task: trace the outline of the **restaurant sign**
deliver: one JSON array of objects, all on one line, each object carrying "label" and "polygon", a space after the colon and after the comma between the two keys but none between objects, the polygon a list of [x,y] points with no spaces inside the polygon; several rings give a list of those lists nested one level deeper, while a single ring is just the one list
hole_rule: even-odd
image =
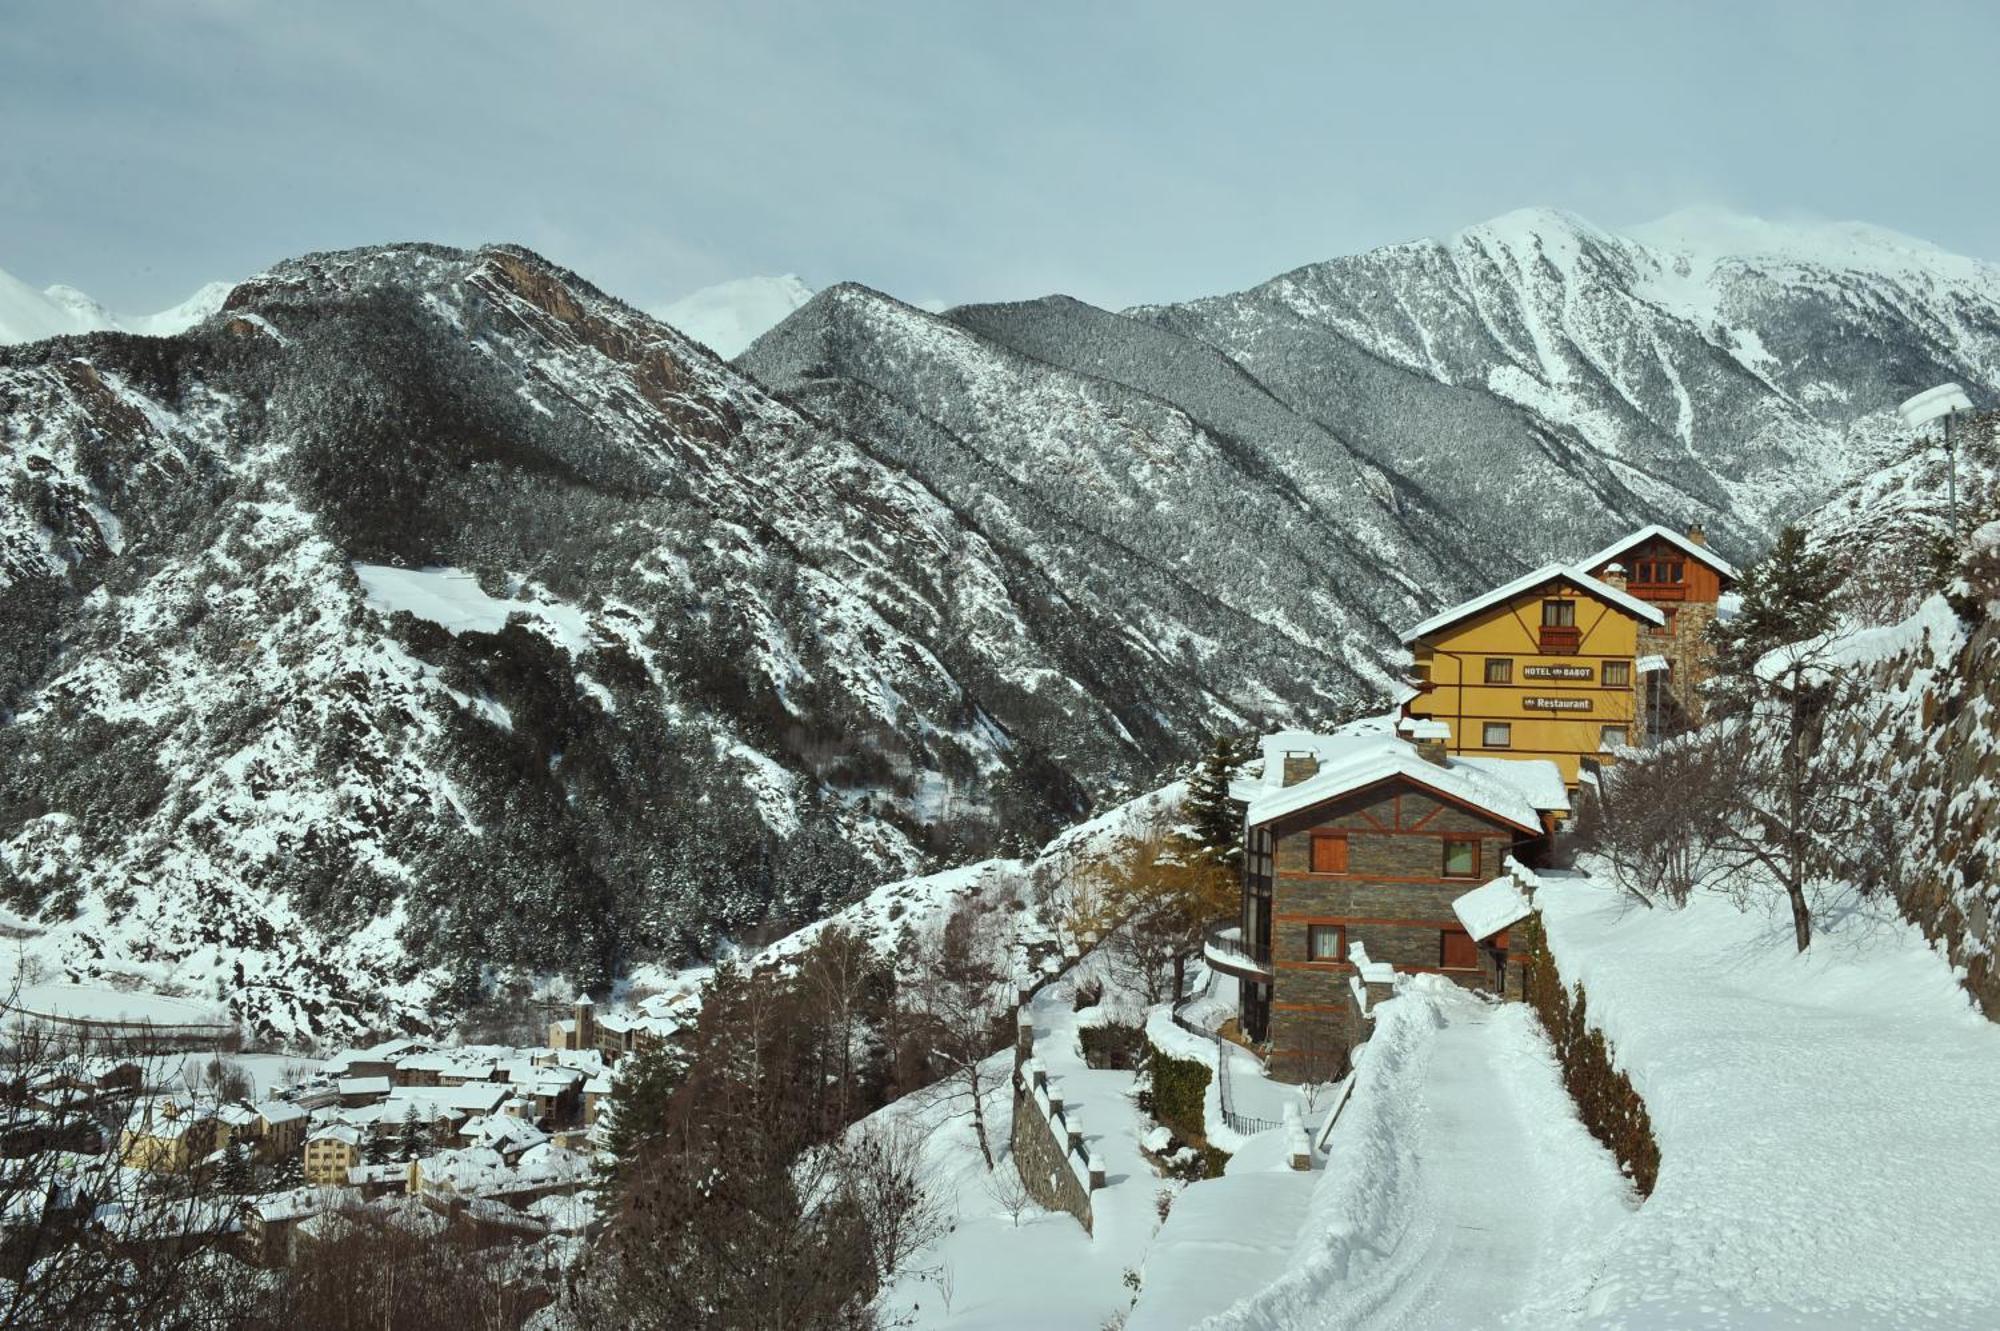
[{"label": "restaurant sign", "polygon": [[1541,697],[1531,696],[1524,699],[1523,707],[1532,710],[1567,711],[1587,712],[1592,710],[1593,702],[1590,698],[1562,697]]}]

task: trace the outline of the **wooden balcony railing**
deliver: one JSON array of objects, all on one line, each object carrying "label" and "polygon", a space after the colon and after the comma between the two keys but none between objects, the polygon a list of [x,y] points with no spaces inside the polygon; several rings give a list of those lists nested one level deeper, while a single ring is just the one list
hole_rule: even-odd
[{"label": "wooden balcony railing", "polygon": [[1581,633],[1576,626],[1557,626],[1543,625],[1539,631],[1539,649],[1542,654],[1563,655],[1573,655],[1580,649]]}]

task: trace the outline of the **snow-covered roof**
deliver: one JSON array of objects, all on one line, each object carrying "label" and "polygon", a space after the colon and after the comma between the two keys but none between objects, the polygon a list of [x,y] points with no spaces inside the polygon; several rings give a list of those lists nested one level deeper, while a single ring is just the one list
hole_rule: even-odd
[{"label": "snow-covered roof", "polygon": [[343,1077],[337,1081],[337,1087],[341,1095],[386,1095],[392,1088],[391,1080],[388,1076]]},{"label": "snow-covered roof", "polygon": [[308,1141],[337,1140],[352,1146],[359,1146],[362,1136],[359,1129],[348,1124],[334,1123],[315,1129],[309,1136]]},{"label": "snow-covered roof", "polygon": [[307,1117],[307,1111],[297,1105],[282,1101],[264,1101],[255,1106],[255,1111],[269,1124],[274,1125],[291,1122]]},{"label": "snow-covered roof", "polygon": [[1663,539],[1728,579],[1735,580],[1739,575],[1735,568],[1706,546],[1661,525],[1651,524],[1620,539],[1578,562],[1577,567],[1586,571],[1621,555],[1635,545],[1650,539]]},{"label": "snow-covered roof", "polygon": [[1469,935],[1476,941],[1482,941],[1532,915],[1533,909],[1510,875],[1503,875],[1455,899],[1452,904],[1454,912]]},{"label": "snow-covered roof", "polygon": [[1560,563],[1550,563],[1486,593],[1441,612],[1400,635],[1400,641],[1409,644],[1463,619],[1501,605],[1550,581],[1563,581],[1644,621],[1656,625],[1665,624],[1664,616],[1661,611],[1594,578],[1577,567]]},{"label": "snow-covered roof", "polygon": [[[1553,796],[1548,783],[1553,774],[1554,792],[1561,792],[1562,782],[1552,763],[1484,759],[1476,762],[1450,756],[1442,765],[1423,758],[1412,745],[1384,730],[1317,737],[1318,774],[1290,786],[1266,786],[1248,805],[1246,825],[1255,826],[1387,779],[1400,777],[1531,832],[1541,830],[1540,809],[1567,809],[1567,798],[1537,805]],[[1517,774],[1508,768],[1530,769]]]},{"label": "snow-covered roof", "polygon": [[1521,790],[1536,809],[1547,812],[1568,812],[1571,806],[1560,768],[1552,760],[1513,758],[1483,755],[1453,755],[1451,761],[1508,782]]}]

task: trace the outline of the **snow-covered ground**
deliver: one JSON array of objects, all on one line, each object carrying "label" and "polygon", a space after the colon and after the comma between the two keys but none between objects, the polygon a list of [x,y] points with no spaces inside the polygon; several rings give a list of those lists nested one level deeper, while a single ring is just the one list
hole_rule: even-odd
[{"label": "snow-covered ground", "polygon": [[1092,1194],[1094,1232],[1088,1234],[1072,1216],[1029,1205],[1017,1221],[994,1195],[1015,1177],[1010,1151],[1012,1053],[1000,1053],[985,1064],[994,1090],[986,1102],[998,1169],[987,1173],[968,1118],[906,1100],[890,1106],[869,1120],[875,1126],[910,1123],[921,1133],[932,1186],[945,1198],[955,1228],[912,1264],[910,1274],[883,1295],[878,1305],[888,1315],[910,1317],[910,1326],[968,1331],[1021,1331],[1025,1328],[1096,1328],[1131,1304],[1126,1272],[1139,1270],[1159,1225],[1156,1206],[1160,1190],[1177,1186],[1157,1176],[1141,1151],[1151,1123],[1131,1101],[1135,1073],[1089,1069],[1082,1060],[1072,983],[1093,973],[1094,958],[1031,1001],[1037,1056],[1064,1095],[1066,1110],[1080,1120],[1087,1147],[1105,1163],[1106,1186]]},{"label": "snow-covered ground", "polygon": [[1584,985],[1590,1014],[1647,1104],[1662,1154],[1656,1192],[1630,1219],[1600,1235],[1583,1322],[1622,1327],[1866,1326],[1993,1327],[2000,1317],[2000,1027],[1979,1017],[1948,967],[1889,905],[1836,896],[1822,902],[1812,949],[1797,955],[1782,900],[1774,896],[1744,909],[1722,897],[1704,895],[1679,912],[1637,908],[1600,881],[1551,878],[1539,896],[1550,943],[1566,980]]},{"label": "snow-covered ground", "polygon": [[[1327,1139],[1324,1165],[1304,1206],[1273,1188],[1194,1186],[1176,1208],[1146,1273],[1146,1292],[1128,1325],[1135,1331],[1195,1325],[1277,1331],[1298,1328],[1545,1326],[1562,1321],[1564,1297],[1577,1281],[1589,1238],[1630,1215],[1629,1190],[1610,1155],[1588,1136],[1563,1089],[1550,1045],[1527,1008],[1498,1005],[1434,976],[1407,977],[1396,997],[1376,1007],[1376,1031],[1357,1059],[1353,1092]],[[1254,1246],[1249,1267],[1274,1271],[1261,1289],[1246,1283],[1237,1267],[1243,1256],[1215,1239],[1235,1228]],[[1297,1217],[1286,1233],[1274,1205]]]}]

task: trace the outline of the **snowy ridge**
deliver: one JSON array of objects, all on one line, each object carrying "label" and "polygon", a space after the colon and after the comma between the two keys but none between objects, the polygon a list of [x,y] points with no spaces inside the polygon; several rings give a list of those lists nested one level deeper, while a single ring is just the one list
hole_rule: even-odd
[{"label": "snowy ridge", "polygon": [[56,285],[39,292],[0,270],[0,345],[35,341],[51,337],[102,331],[119,331],[165,337],[185,331],[220,310],[233,285],[221,282],[208,283],[186,300],[166,310],[148,315],[120,315],[111,313],[91,297],[71,287]]},{"label": "snowy ridge", "polygon": [[811,299],[813,290],[793,274],[735,279],[701,289],[659,307],[654,316],[707,346],[723,359],[732,359],[746,349],[756,338]]}]

